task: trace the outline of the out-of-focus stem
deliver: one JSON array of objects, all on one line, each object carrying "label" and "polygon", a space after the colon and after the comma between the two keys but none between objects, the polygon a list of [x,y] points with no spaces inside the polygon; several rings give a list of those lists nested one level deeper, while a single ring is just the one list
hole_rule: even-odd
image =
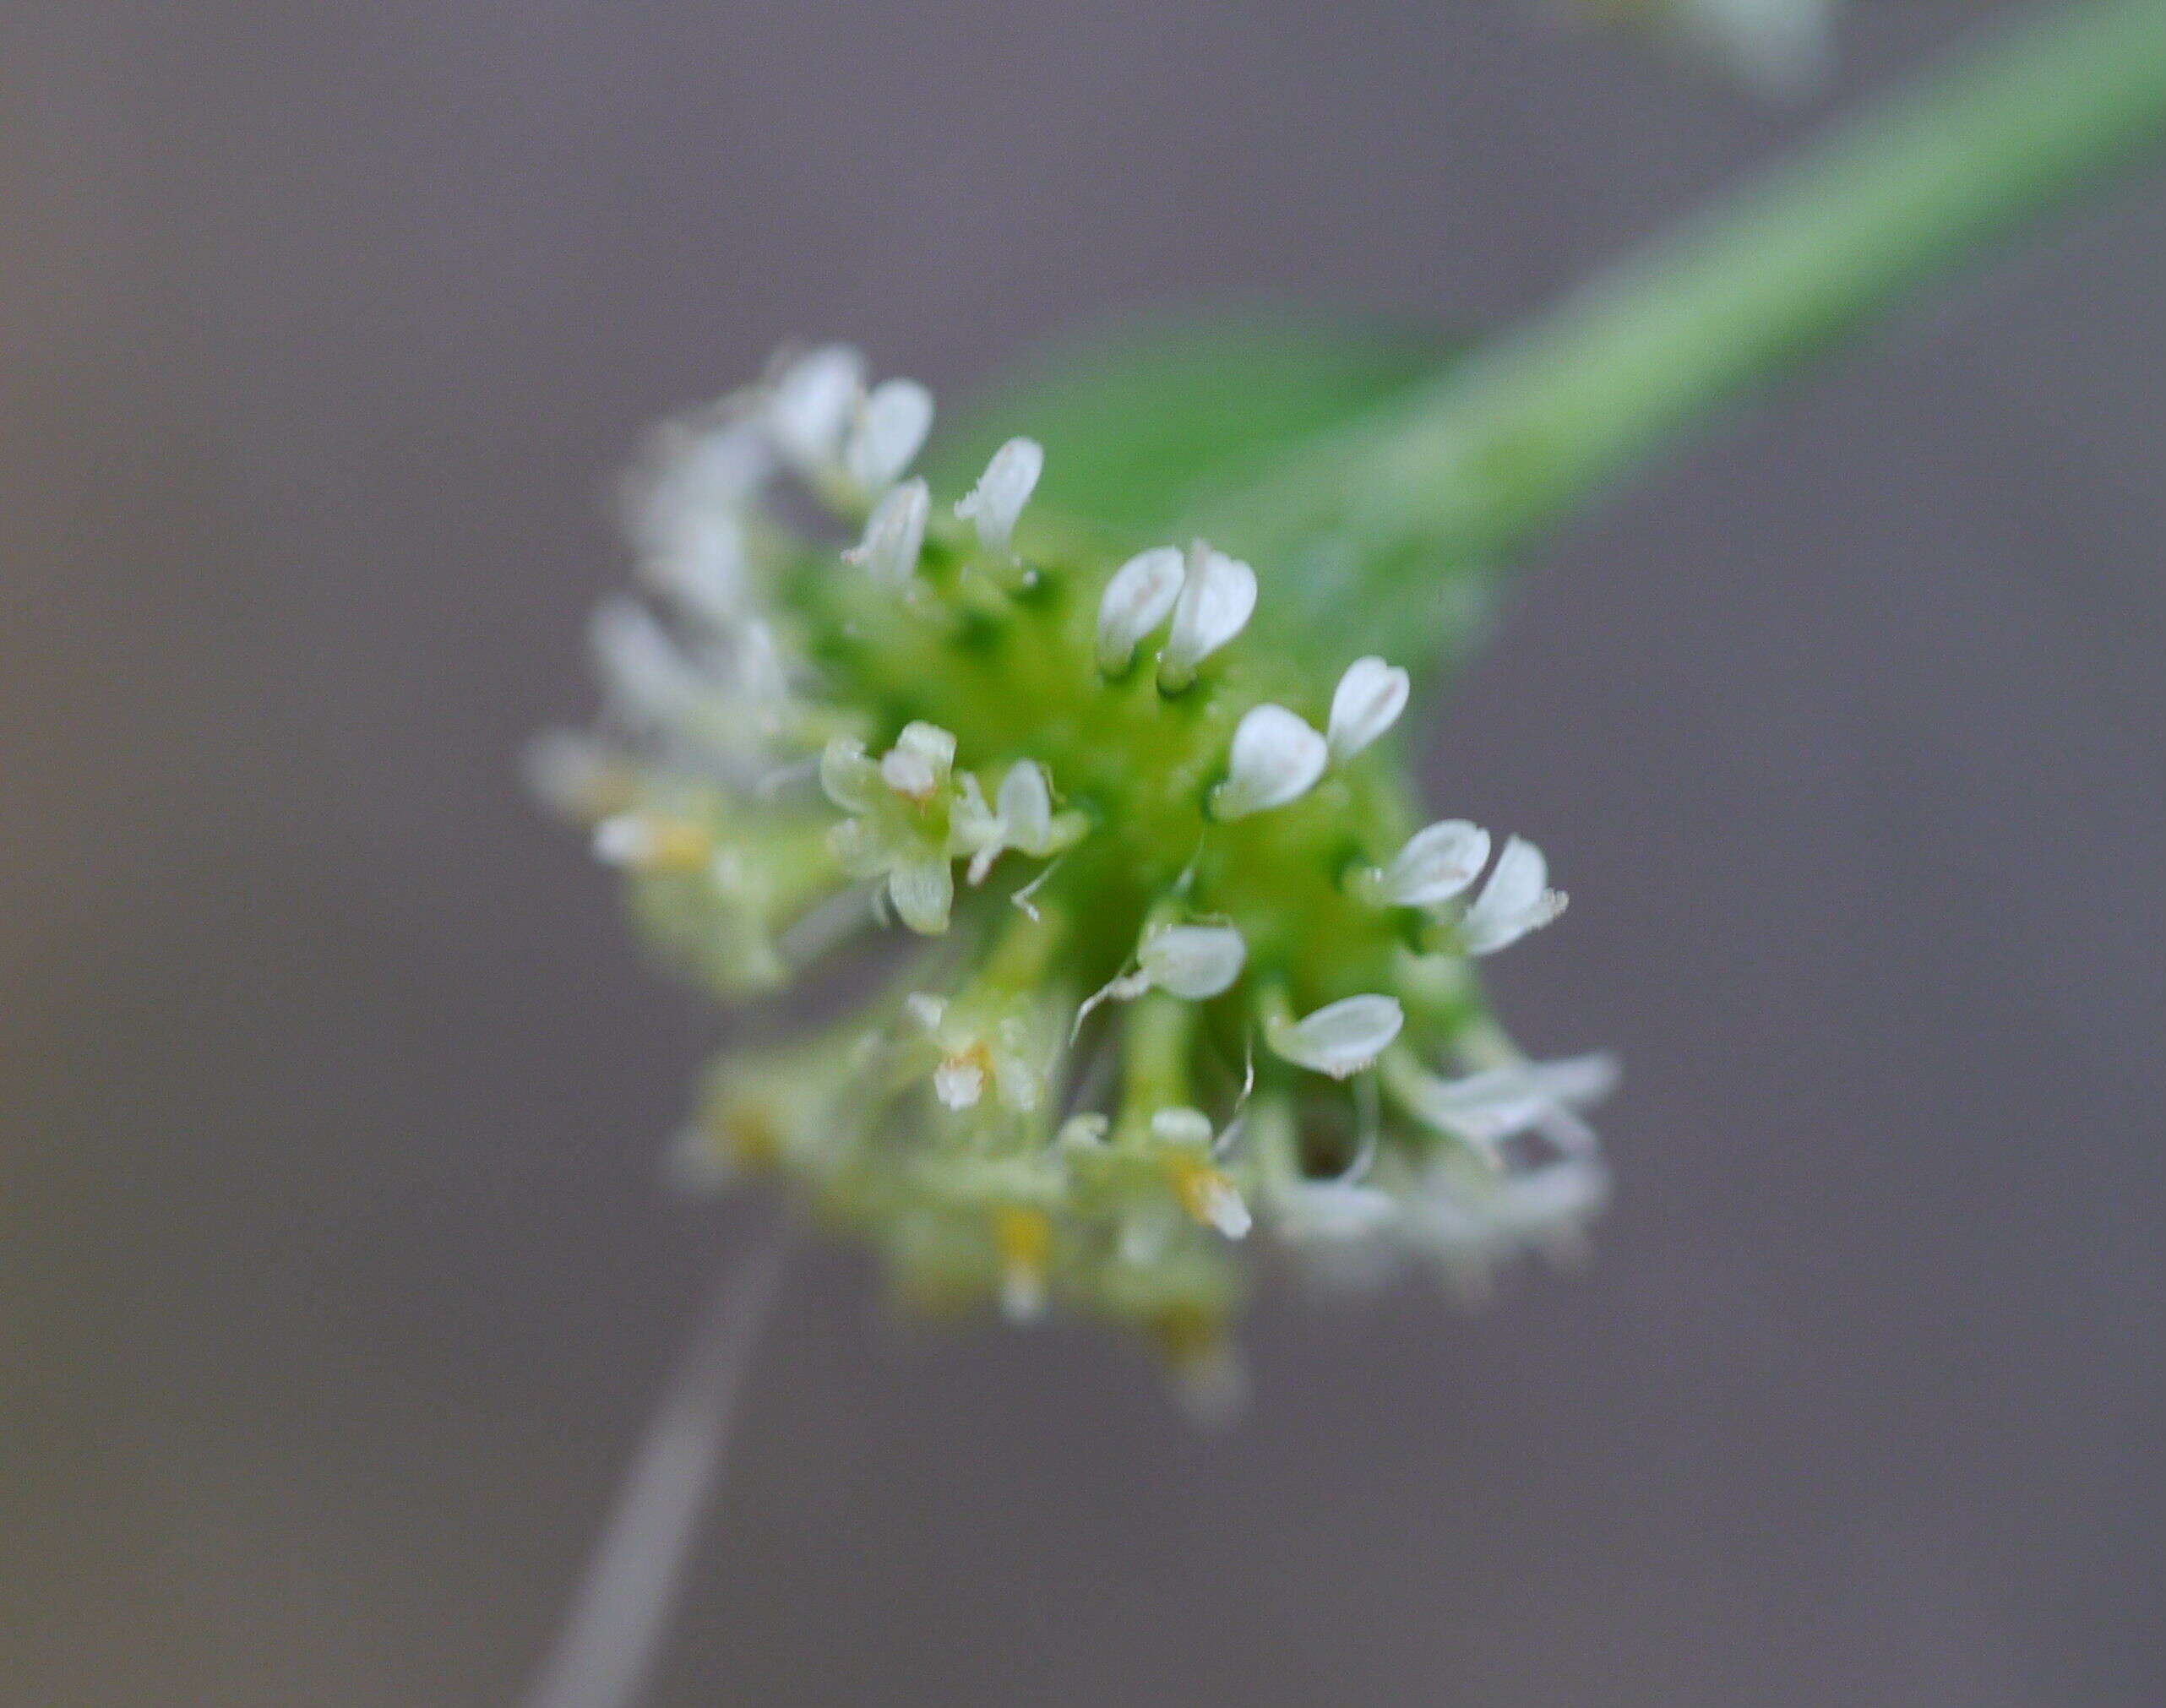
[{"label": "out-of-focus stem", "polygon": [[1525,326],[1389,406],[1298,450],[1211,519],[1223,536],[1298,564],[1280,606],[1288,621],[1347,623],[1410,654],[1408,624],[1437,634],[1438,596],[1520,547],[1679,432],[1741,391],[1884,311],[1908,288],[2166,139],[2166,0],[2079,0],[1848,122],[1761,182],[1603,273]]}]

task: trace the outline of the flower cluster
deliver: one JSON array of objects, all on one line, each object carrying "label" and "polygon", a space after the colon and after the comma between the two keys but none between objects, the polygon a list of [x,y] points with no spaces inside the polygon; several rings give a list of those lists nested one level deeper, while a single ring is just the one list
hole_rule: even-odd
[{"label": "flower cluster", "polygon": [[705,1080],[683,1159],[710,1177],[776,1170],[879,1246],[906,1292],[927,1303],[990,1301],[1017,1319],[1066,1305],[1142,1327],[1206,1390],[1227,1372],[1222,1330],[1241,1290],[1240,1252],[1261,1237],[1339,1273],[1424,1256],[1468,1283],[1519,1248],[1570,1249],[1605,1194],[1603,1162],[1579,1112],[1608,1087],[1607,1061],[1527,1062],[1489,1015],[1473,967],[1564,911],[1537,847],[1456,819],[1423,825],[1386,738],[1408,702],[1407,671],[1371,655],[1328,668],[1244,639],[1260,595],[1251,566],[1202,541],[1132,550],[1030,505],[1045,459],[1025,438],[1002,446],[972,489],[942,505],[910,471],[933,416],[930,395],[905,379],[869,385],[856,351],[831,346],[782,359],[763,383],[658,432],[627,487],[626,515],[648,597],[605,602],[591,634],[604,704],[591,732],[548,735],[531,752],[533,782],[628,878],[635,916],[667,956],[725,997],[771,992],[861,934],[887,927],[856,982],[872,993],[837,1024],[773,1051],[725,1056]]}]

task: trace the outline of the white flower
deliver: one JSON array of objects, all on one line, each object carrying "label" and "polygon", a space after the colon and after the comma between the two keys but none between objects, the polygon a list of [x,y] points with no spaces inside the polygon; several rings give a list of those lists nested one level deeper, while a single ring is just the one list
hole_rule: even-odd
[{"label": "white flower", "polygon": [[1227,925],[1174,925],[1158,927],[1147,933],[1138,954],[1139,972],[1151,986],[1184,999],[1204,1000],[1220,995],[1237,980],[1245,962],[1246,944],[1239,931]]},{"label": "white flower", "polygon": [[1492,873],[1458,924],[1467,953],[1482,956],[1505,948],[1531,931],[1551,922],[1565,911],[1567,897],[1561,892],[1547,889],[1547,862],[1537,846],[1516,835],[1509,838]]},{"label": "white flower", "polygon": [[1137,970],[1116,977],[1081,1004],[1075,1020],[1075,1031],[1096,1008],[1107,1000],[1129,1002],[1155,987],[1184,1000],[1205,1000],[1222,994],[1238,979],[1246,960],[1246,943],[1237,928],[1221,925],[1160,925],[1147,929],[1137,952]]},{"label": "white flower", "polygon": [[1149,549],[1129,559],[1108,582],[1102,597],[1097,629],[1097,664],[1102,674],[1116,675],[1127,669],[1140,641],[1167,621],[1180,593],[1184,574],[1184,560],[1179,548],[1167,547]]},{"label": "white flower", "polygon": [[929,513],[929,494],[922,479],[914,479],[892,488],[876,503],[869,514],[860,545],[843,553],[844,559],[864,568],[879,579],[898,585],[907,582],[917,570]]},{"label": "white flower", "polygon": [[1004,554],[1010,551],[1015,525],[1042,472],[1044,456],[1042,448],[1033,439],[1018,437],[1009,440],[996,451],[973,490],[954,506],[957,517],[974,522],[982,547],[990,553]]},{"label": "white flower", "polygon": [[857,350],[840,344],[816,348],[792,362],[776,377],[768,397],[765,417],[769,435],[777,449],[802,472],[817,472],[832,466],[863,383],[863,360]]},{"label": "white flower", "polygon": [[922,935],[937,935],[945,931],[953,902],[954,889],[953,873],[945,857],[899,866],[890,873],[887,889],[897,915],[910,929]]},{"label": "white flower", "polygon": [[1369,1066],[1398,1036],[1404,1024],[1404,1013],[1397,999],[1383,994],[1362,994],[1334,1002],[1295,1021],[1281,1015],[1270,1020],[1265,1027],[1266,1042],[1276,1053],[1298,1066],[1342,1080]]},{"label": "white flower", "polygon": [[1295,714],[1276,704],[1265,704],[1249,710],[1237,727],[1231,747],[1228,777],[1213,791],[1210,803],[1214,817],[1231,820],[1286,804],[1305,794],[1321,776],[1329,758],[1325,739]]},{"label": "white flower", "polygon": [[1169,638],[1159,657],[1158,683],[1163,691],[1177,694],[1193,682],[1199,663],[1238,635],[1251,617],[1257,600],[1257,582],[1252,567],[1211,547],[1200,540],[1192,544],[1186,561],[1185,574],[1173,613]]},{"label": "white flower", "polygon": [[1405,669],[1388,665],[1382,658],[1372,655],[1356,660],[1342,675],[1334,694],[1328,724],[1330,757],[1334,763],[1343,763],[1375,742],[1394,725],[1404,710],[1410,691],[1410,677]]},{"label": "white flower", "polygon": [[595,827],[591,845],[596,857],[605,863],[641,873],[696,871],[706,864],[713,853],[713,840],[705,827],[684,820],[644,811],[630,811],[607,818]]},{"label": "white flower", "polygon": [[906,925],[923,935],[944,932],[955,894],[944,817],[925,810],[951,792],[955,737],[930,723],[914,722],[904,729],[893,748],[875,764],[855,740],[840,737],[830,742],[821,756],[818,775],[824,793],[849,816],[830,832],[830,848],[847,872],[858,878],[885,879],[887,895]]},{"label": "white flower", "polygon": [[1461,893],[1472,883],[1488,861],[1491,846],[1490,833],[1468,821],[1457,819],[1433,824],[1412,837],[1390,864],[1374,877],[1377,893],[1392,906],[1434,908]]},{"label": "white flower", "polygon": [[629,597],[611,596],[597,605],[590,621],[589,637],[596,669],[612,711],[630,726],[644,730],[665,726],[683,716],[701,693],[701,682],[677,644],[646,607]]},{"label": "white flower", "polygon": [[665,423],[655,432],[622,489],[623,515],[630,541],[649,563],[650,577],[675,591],[682,583],[688,597],[705,598],[714,585],[742,572],[742,514],[771,474],[775,455],[756,419],[725,409]]},{"label": "white flower", "polygon": [[844,448],[846,471],[861,490],[868,495],[883,493],[898,480],[921,449],[931,427],[935,406],[930,392],[917,382],[899,378],[888,380],[873,389],[862,404]]},{"label": "white flower", "polygon": [[743,524],[735,512],[719,511],[683,517],[665,547],[647,557],[643,566],[647,581],[709,630],[723,634],[744,616],[748,607],[749,557]]},{"label": "white flower", "polygon": [[1609,1094],[1619,1078],[1614,1058],[1600,1053],[1548,1063],[1513,1063],[1450,1080],[1424,1072],[1401,1051],[1385,1064],[1385,1081],[1396,1101],[1428,1125],[1495,1157],[1497,1147],[1513,1137],[1550,1123],[1551,1118],[1592,1105]]},{"label": "white flower", "polygon": [[953,835],[956,852],[971,855],[968,878],[973,885],[982,883],[1002,852],[1011,849],[1032,858],[1048,858],[1074,845],[1084,835],[1086,822],[1080,813],[1053,813],[1050,784],[1044,767],[1034,761],[1022,759],[1010,767],[999,788],[993,805],[988,808],[976,777],[965,775],[955,807]]},{"label": "white flower", "polygon": [[1363,1240],[1395,1222],[1401,1213],[1397,1201],[1389,1194],[1375,1188],[1348,1181],[1299,1179],[1282,1183],[1271,1190],[1270,1203],[1274,1226],[1282,1237],[1302,1243]]},{"label": "white flower", "polygon": [[919,993],[906,999],[907,1009],[930,1036],[939,1054],[931,1076],[935,1096],[946,1108],[960,1112],[975,1108],[990,1089],[1004,1107],[1025,1114],[1037,1108],[1042,1095],[1044,1080],[1032,1058],[1031,1031],[1026,1021],[1015,1014],[985,1015],[958,1011],[970,1005],[950,1004]]},{"label": "white flower", "polygon": [[957,742],[953,733],[928,722],[915,721],[904,727],[893,748],[879,762],[881,778],[895,793],[922,804],[945,786],[952,769]]},{"label": "white flower", "polygon": [[1242,1239],[1250,1230],[1254,1221],[1248,1205],[1233,1181],[1209,1159],[1213,1134],[1211,1120],[1201,1111],[1186,1107],[1158,1109],[1151,1118],[1150,1129],[1153,1139],[1173,1150],[1167,1165],[1177,1199],[1195,1219],[1230,1239]]}]

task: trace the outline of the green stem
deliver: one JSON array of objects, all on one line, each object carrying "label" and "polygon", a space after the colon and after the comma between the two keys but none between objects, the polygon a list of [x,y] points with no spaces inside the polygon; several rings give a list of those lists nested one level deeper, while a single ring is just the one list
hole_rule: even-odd
[{"label": "green stem", "polygon": [[1906,290],[2166,137],[2166,0],[2082,0],[1848,123],[1766,181],[1590,282],[1521,329],[1370,416],[1302,449],[1211,519],[1222,533],[1291,566],[1307,596],[1282,601],[1292,623],[1347,623],[1363,643],[1391,639],[1408,655],[1410,628],[1444,640],[1486,568],[1527,543],[1678,431],[1755,383],[1884,309]]}]

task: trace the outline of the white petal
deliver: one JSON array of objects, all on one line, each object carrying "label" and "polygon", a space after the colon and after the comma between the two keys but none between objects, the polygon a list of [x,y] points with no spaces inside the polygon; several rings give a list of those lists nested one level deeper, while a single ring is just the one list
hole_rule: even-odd
[{"label": "white petal", "polygon": [[1213,1136],[1210,1118],[1200,1110],[1184,1107],[1173,1107],[1159,1109],[1151,1115],[1149,1124],[1153,1137],[1163,1144],[1207,1148]]},{"label": "white petal", "polygon": [[1020,437],[1010,439],[995,453],[974,489],[955,506],[957,516],[974,521],[982,546],[989,552],[1005,552],[1010,548],[1014,529],[1042,472],[1044,450],[1036,441]]},{"label": "white petal", "polygon": [[894,871],[889,878],[889,892],[898,915],[911,929],[924,935],[941,934],[946,928],[954,892],[953,873],[945,859],[906,865]]},{"label": "white petal", "polygon": [[1184,999],[1200,1000],[1216,997],[1231,987],[1239,975],[1245,960],[1245,943],[1238,931],[1228,926],[1175,926],[1162,927],[1147,936],[1139,953],[1140,968],[1154,987]]},{"label": "white petal", "polygon": [[1351,1240],[1369,1237],[1399,1217],[1400,1205],[1390,1195],[1374,1187],[1335,1180],[1299,1182],[1277,1189],[1272,1198],[1276,1223],[1282,1236],[1297,1240]]},{"label": "white petal", "polygon": [[1344,672],[1335,692],[1329,720],[1329,742],[1333,762],[1342,762],[1371,745],[1394,725],[1405,708],[1410,691],[1409,672],[1372,655],[1355,661]]},{"label": "white petal", "polygon": [[945,783],[951,769],[955,750],[955,737],[952,733],[928,722],[913,721],[901,732],[893,748],[879,762],[880,776],[891,790],[916,802],[928,800]]},{"label": "white petal", "polygon": [[1454,819],[1432,824],[1412,837],[1383,873],[1382,888],[1386,898],[1395,905],[1412,907],[1433,907],[1456,895],[1472,884],[1488,861],[1491,846],[1490,833],[1465,819]]},{"label": "white petal", "polygon": [[1537,846],[1515,835],[1508,840],[1493,873],[1459,923],[1468,954],[1481,955],[1500,950],[1531,931],[1554,921],[1564,910],[1567,900],[1563,893],[1548,889],[1546,860]]},{"label": "white petal", "polygon": [[1012,764],[1003,781],[997,795],[997,808],[1007,846],[1034,856],[1042,854],[1050,840],[1052,809],[1050,790],[1042,765],[1026,760]]},{"label": "white petal", "polygon": [[1300,1066],[1342,1080],[1369,1066],[1397,1036],[1404,1024],[1403,1010],[1396,998],[1378,994],[1363,994],[1346,998],[1314,1011],[1295,1023],[1276,1020],[1266,1027],[1266,1040],[1276,1054]]},{"label": "white petal", "polygon": [[945,1058],[935,1068],[933,1077],[935,1093],[939,1101],[950,1109],[961,1110],[973,1107],[979,1102],[984,1088],[985,1074],[982,1068],[976,1062],[965,1057]]},{"label": "white petal", "polygon": [[1102,597],[1097,632],[1097,660],[1100,671],[1111,676],[1127,669],[1140,641],[1165,622],[1179,596],[1184,574],[1184,559],[1178,548],[1167,547],[1150,549],[1128,560],[1109,581]]},{"label": "white petal", "polygon": [[1618,1074],[1614,1059],[1603,1053],[1554,1063],[1513,1064],[1448,1080],[1396,1061],[1386,1069],[1387,1081],[1395,1097],[1421,1120],[1471,1145],[1488,1149],[1541,1124],[1550,1115],[1598,1101],[1614,1088]]},{"label": "white petal", "polygon": [[1307,792],[1321,775],[1329,758],[1326,741],[1295,714],[1278,705],[1267,704],[1251,708],[1238,726],[1231,747],[1228,776],[1213,792],[1211,808],[1216,818],[1229,820],[1286,804]]},{"label": "white petal", "polygon": [[590,844],[595,857],[605,864],[634,868],[645,863],[653,853],[656,841],[653,824],[644,814],[626,812],[607,819],[595,827]]},{"label": "white petal", "polygon": [[862,814],[871,812],[878,802],[882,778],[879,767],[868,757],[862,744],[853,738],[839,737],[829,741],[819,759],[819,778],[823,789],[831,802],[846,813]]},{"label": "white petal", "polygon": [[1159,683],[1167,692],[1177,692],[1189,685],[1200,662],[1237,636],[1249,620],[1257,600],[1257,580],[1250,566],[1198,541],[1189,551],[1184,579],[1173,611],[1168,642],[1160,655]]},{"label": "white petal", "polygon": [[727,631],[746,612],[749,561],[743,525],[734,514],[717,513],[686,519],[667,548],[648,559],[645,571],[650,581],[710,629]]},{"label": "white petal", "polygon": [[699,680],[678,646],[648,608],[630,597],[613,596],[601,601],[590,617],[589,636],[596,668],[613,710],[627,720],[643,727],[667,721],[680,715],[701,690]]},{"label": "white petal", "polygon": [[1230,1180],[1215,1172],[1197,1185],[1196,1193],[1202,1215],[1211,1226],[1226,1238],[1237,1240],[1245,1237],[1254,1226],[1251,1212],[1239,1191]]},{"label": "white petal", "polygon": [[933,418],[933,400],[928,389],[909,379],[890,379],[876,387],[866,399],[846,445],[844,460],[851,477],[868,494],[883,492],[901,477],[923,443]]},{"label": "white petal", "polygon": [[879,579],[897,584],[906,582],[917,570],[928,516],[929,498],[925,481],[917,478],[890,489],[876,504],[868,517],[861,544],[842,554],[847,561],[861,565]]},{"label": "white petal", "polygon": [[792,362],[775,381],[765,414],[769,433],[780,451],[803,470],[819,470],[831,465],[863,382],[863,360],[855,349],[836,344],[816,349]]}]

